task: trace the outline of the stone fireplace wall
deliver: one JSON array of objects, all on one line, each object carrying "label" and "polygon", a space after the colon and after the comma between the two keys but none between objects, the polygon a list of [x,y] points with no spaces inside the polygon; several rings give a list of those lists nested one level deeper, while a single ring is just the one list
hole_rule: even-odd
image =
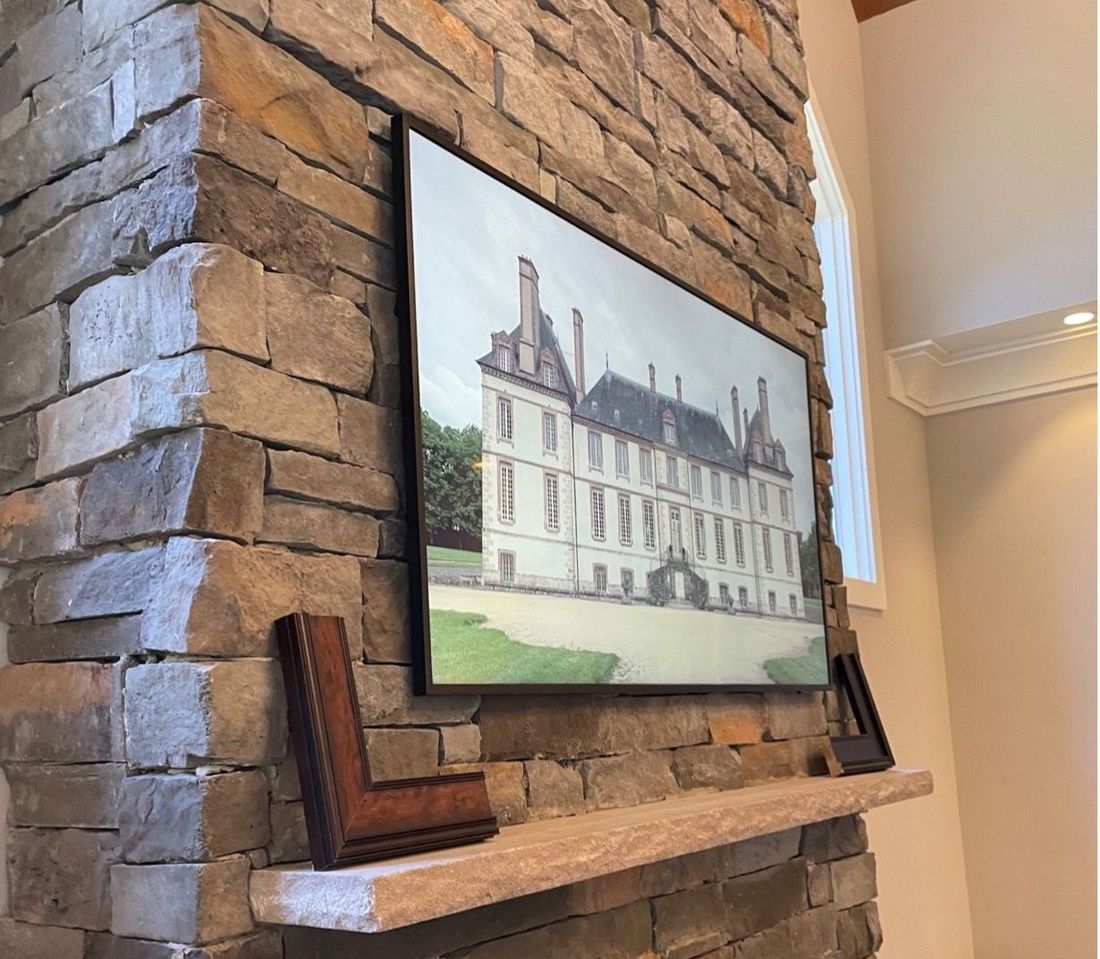
[{"label": "stone fireplace wall", "polygon": [[[854,650],[830,519],[830,399],[823,372],[821,283],[813,234],[812,165],[802,109],[807,89],[793,0],[235,0],[173,5],[154,0],[4,0],[0,17],[0,563],[11,569],[0,593],[11,667],[0,670],[0,759],[11,788],[8,842],[11,918],[0,919],[0,946],[26,956],[278,956],[282,931],[255,929],[246,900],[249,870],[305,857],[302,812],[270,622],[298,607],[347,619],[372,771],[383,778],[483,767],[500,822],[514,823],[824,772],[828,733],[846,722],[832,696],[783,694],[593,698],[413,697],[411,687],[400,460],[390,115],[406,109],[438,126],[463,147],[812,356],[813,437],[830,649]],[[695,956],[749,936],[736,955],[791,955],[795,913],[816,929],[803,954],[865,956],[877,946],[872,863],[858,823],[843,820],[740,852],[736,847],[544,896],[395,935],[409,953],[448,954],[479,941],[473,927],[497,939],[540,924],[527,954],[571,955],[569,942],[625,937],[619,954]],[[378,941],[288,930],[286,955],[384,954]],[[782,915],[761,912],[751,930],[730,925],[729,911],[789,894]],[[683,907],[685,933],[664,934]]]}]

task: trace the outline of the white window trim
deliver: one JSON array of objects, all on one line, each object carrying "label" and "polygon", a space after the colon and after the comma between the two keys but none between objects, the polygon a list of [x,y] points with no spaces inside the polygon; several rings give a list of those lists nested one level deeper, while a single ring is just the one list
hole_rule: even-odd
[{"label": "white window trim", "polygon": [[824,336],[827,378],[835,399],[841,400],[831,413],[834,442],[833,472],[834,532],[843,551],[849,605],[883,611],[887,604],[881,541],[869,395],[860,385],[868,383],[863,301],[858,256],[858,233],[851,196],[845,184],[812,84],[806,114],[809,137],[816,161],[817,177],[812,186],[817,205],[816,237],[823,259],[833,265],[832,288],[837,291],[836,302],[825,301],[829,320]]}]

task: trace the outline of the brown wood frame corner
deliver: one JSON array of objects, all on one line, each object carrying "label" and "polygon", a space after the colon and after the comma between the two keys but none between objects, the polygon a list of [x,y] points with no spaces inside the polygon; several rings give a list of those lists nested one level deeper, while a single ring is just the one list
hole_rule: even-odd
[{"label": "brown wood frame corner", "polygon": [[497,834],[499,828],[490,808],[484,773],[477,771],[434,777],[371,782],[360,714],[343,619],[298,613],[279,619],[275,625],[287,695],[290,732],[296,755],[313,867],[319,870],[481,840]]}]

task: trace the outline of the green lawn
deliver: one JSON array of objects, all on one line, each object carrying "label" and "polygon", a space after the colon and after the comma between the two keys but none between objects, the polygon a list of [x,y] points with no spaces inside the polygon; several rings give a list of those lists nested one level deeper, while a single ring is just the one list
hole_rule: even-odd
[{"label": "green lawn", "polygon": [[478,552],[462,550],[438,546],[427,545],[427,559],[429,563],[437,563],[451,565],[473,566],[480,568],[482,564],[482,554]]},{"label": "green lawn", "polygon": [[824,623],[822,600],[820,598],[804,597],[805,617],[809,622]]},{"label": "green lawn", "polygon": [[533,646],[513,641],[501,630],[485,627],[486,617],[480,614],[446,610],[432,610],[430,614],[433,680],[437,683],[474,684],[513,683],[595,684],[607,682],[618,663],[618,657],[612,654]]},{"label": "green lawn", "polygon": [[816,685],[828,682],[824,637],[817,637],[812,640],[810,652],[804,656],[795,658],[780,658],[766,660],[763,665],[769,679],[778,684]]}]

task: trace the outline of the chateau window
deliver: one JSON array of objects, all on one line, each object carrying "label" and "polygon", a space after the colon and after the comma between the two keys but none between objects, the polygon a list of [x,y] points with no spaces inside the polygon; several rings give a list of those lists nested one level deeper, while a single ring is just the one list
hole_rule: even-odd
[{"label": "chateau window", "polygon": [[515,521],[515,502],[514,465],[509,462],[500,462],[499,467],[499,508],[501,521],[511,523]]},{"label": "chateau window", "polygon": [[758,501],[759,509],[762,515],[767,515],[768,511],[768,491],[766,483],[758,481]]},{"label": "chateau window", "polygon": [[716,471],[712,470],[710,474],[711,490],[711,494],[713,505],[722,506],[722,488],[721,475]]},{"label": "chateau window", "polygon": [[655,507],[653,502],[649,500],[643,500],[642,506],[643,510],[643,539],[645,548],[652,550],[656,548],[656,530]]},{"label": "chateau window", "polygon": [[738,599],[739,605],[743,608],[747,608],[749,604],[749,595],[746,587],[738,587]]},{"label": "chateau window", "polygon": [[728,607],[730,603],[730,593],[728,584],[724,583],[719,583],[719,596],[720,602],[723,607]]},{"label": "chateau window", "polygon": [[693,498],[702,499],[703,491],[701,467],[693,465],[690,468],[691,486],[691,490]]},{"label": "chateau window", "polygon": [[602,434],[589,430],[588,436],[589,468],[602,471],[603,467],[603,451]]},{"label": "chateau window", "polygon": [[640,449],[640,478],[642,483],[646,485],[653,485],[653,478],[654,474],[653,465],[653,451],[646,449]]},{"label": "chateau window", "polygon": [[604,490],[599,488],[593,488],[591,492],[591,516],[592,534],[594,539],[602,541],[606,539],[606,515]]},{"label": "chateau window", "polygon": [[743,528],[742,523],[733,523],[733,535],[735,555],[735,560],[738,566],[745,567],[745,550]]},{"label": "chateau window", "polygon": [[622,477],[629,477],[629,450],[628,445],[625,441],[619,440],[615,440],[616,474]]},{"label": "chateau window", "polygon": [[762,544],[766,572],[773,572],[773,561],[772,550],[771,529],[765,526],[762,530]]},{"label": "chateau window", "polygon": [[666,482],[669,487],[675,488],[679,488],[678,471],[678,458],[669,455],[666,459]]},{"label": "chateau window", "polygon": [[793,537],[788,533],[784,533],[783,536],[785,561],[786,565],[786,571],[788,576],[794,576]]},{"label": "chateau window", "polygon": [[508,551],[499,551],[498,556],[498,565],[501,582],[505,584],[515,584],[516,570],[515,553]]},{"label": "chateau window", "polygon": [[780,493],[780,508],[782,521],[790,521],[790,505],[789,494],[787,490],[781,488]]},{"label": "chateau window", "polygon": [[511,399],[500,397],[498,401],[497,435],[500,440],[513,441],[513,408]]},{"label": "chateau window", "polygon": [[798,614],[798,602],[796,594],[789,594],[789,604],[791,615],[796,617]]},{"label": "chateau window", "polygon": [[705,518],[701,513],[694,513],[694,531],[696,554],[699,559],[706,559]]},{"label": "chateau window", "polygon": [[556,453],[558,448],[557,427],[557,422],[555,414],[547,412],[543,414],[543,430],[544,450],[549,453]]},{"label": "chateau window", "polygon": [[547,473],[545,477],[545,518],[547,531],[558,532],[560,528],[560,512],[559,479],[557,475]]},{"label": "chateau window", "polygon": [[716,556],[719,563],[727,563],[727,557],[725,533],[724,522],[721,517],[715,517],[714,522],[714,529]]},{"label": "chateau window", "polygon": [[505,372],[511,373],[515,371],[515,356],[513,351],[510,346],[500,344],[497,348],[497,360],[498,368]]},{"label": "chateau window", "polygon": [[623,593],[626,597],[632,595],[634,588],[634,573],[632,569],[628,568],[621,568],[620,575],[620,580]]},{"label": "chateau window", "polygon": [[618,507],[619,539],[621,544],[625,546],[631,546],[633,541],[631,500],[628,494],[618,494]]},{"label": "chateau window", "polygon": [[608,584],[607,573],[607,569],[606,565],[600,564],[594,564],[593,569],[593,579],[596,592],[606,593]]},{"label": "chateau window", "polygon": [[768,591],[767,597],[768,599],[768,608],[770,613],[775,614],[777,611],[777,599],[775,591]]},{"label": "chateau window", "polygon": [[740,488],[738,480],[735,476],[731,476],[729,480],[730,494],[730,503],[732,508],[740,510],[741,506],[741,501]]},{"label": "chateau window", "polygon": [[662,434],[665,444],[674,446],[677,445],[677,432],[674,418],[671,411],[666,411],[663,417],[662,428]]},{"label": "chateau window", "polygon": [[559,380],[557,367],[550,363],[544,363],[541,369],[542,381],[545,386],[552,388],[557,388]]}]

